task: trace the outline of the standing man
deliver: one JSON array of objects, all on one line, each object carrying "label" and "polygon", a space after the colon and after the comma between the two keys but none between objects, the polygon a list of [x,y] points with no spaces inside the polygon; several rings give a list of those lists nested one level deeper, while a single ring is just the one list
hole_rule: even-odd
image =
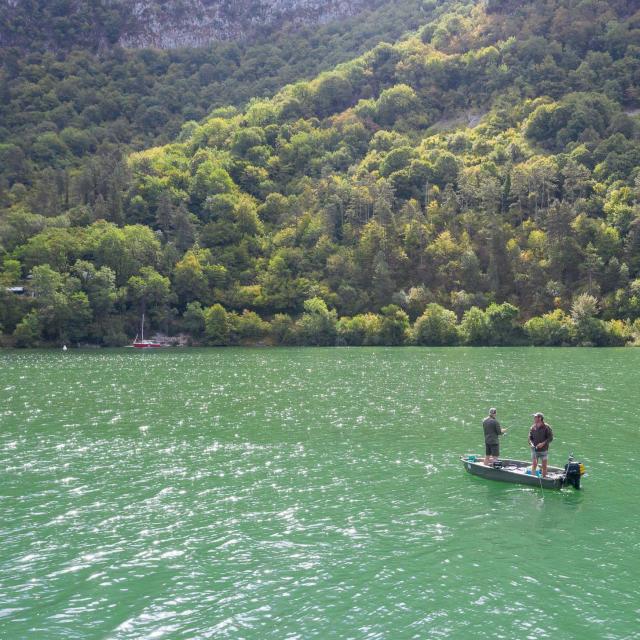
[{"label": "standing man", "polygon": [[499,454],[499,436],[505,434],[507,430],[502,428],[496,417],[496,408],[490,408],[488,417],[483,422],[483,426],[485,441],[485,454],[484,463],[487,467],[492,460],[498,458]]},{"label": "standing man", "polygon": [[538,461],[541,463],[542,477],[546,477],[547,472],[548,454],[548,449],[549,445],[553,439],[553,433],[551,427],[544,422],[544,417],[542,413],[538,412],[533,414],[534,422],[530,430],[528,438],[532,453],[532,473],[535,474]]}]

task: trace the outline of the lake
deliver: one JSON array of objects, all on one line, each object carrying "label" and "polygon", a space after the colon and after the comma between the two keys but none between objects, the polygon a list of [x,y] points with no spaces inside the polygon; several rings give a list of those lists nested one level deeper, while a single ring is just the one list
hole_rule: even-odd
[{"label": "lake", "polygon": [[[0,351],[0,637],[11,639],[306,639],[545,638],[625,639],[640,637],[639,383],[640,349],[428,348],[221,349]],[[491,405],[510,432],[502,439],[502,455],[527,459],[527,433],[533,411],[542,411],[555,432],[549,463],[562,466],[571,452],[587,466],[582,490],[549,491],[482,480],[463,471],[460,454],[483,451],[482,421]]]}]

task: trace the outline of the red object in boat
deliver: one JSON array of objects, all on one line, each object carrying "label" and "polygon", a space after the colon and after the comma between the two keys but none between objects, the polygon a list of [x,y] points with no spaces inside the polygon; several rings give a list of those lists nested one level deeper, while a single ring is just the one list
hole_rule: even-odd
[{"label": "red object in boat", "polygon": [[142,314],[141,327],[141,337],[139,340],[137,334],[131,346],[135,348],[160,348],[166,346],[162,343],[152,340],[144,339],[144,314]]},{"label": "red object in boat", "polygon": [[135,348],[159,348],[164,346],[163,344],[152,340],[139,340],[136,338],[131,345]]}]

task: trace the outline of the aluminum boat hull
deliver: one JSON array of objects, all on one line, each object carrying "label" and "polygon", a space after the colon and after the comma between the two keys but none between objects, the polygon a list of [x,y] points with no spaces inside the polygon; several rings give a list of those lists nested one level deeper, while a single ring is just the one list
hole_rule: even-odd
[{"label": "aluminum boat hull", "polygon": [[548,489],[561,489],[565,484],[565,472],[563,468],[547,466],[547,477],[530,474],[531,462],[499,458],[498,462],[502,463],[502,469],[484,465],[483,461],[484,456],[469,454],[460,458],[465,470],[474,475],[491,480],[528,485]]}]

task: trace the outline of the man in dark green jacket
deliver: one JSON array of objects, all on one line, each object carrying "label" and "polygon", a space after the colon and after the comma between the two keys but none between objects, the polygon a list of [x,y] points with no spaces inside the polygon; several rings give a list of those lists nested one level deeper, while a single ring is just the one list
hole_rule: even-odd
[{"label": "man in dark green jacket", "polygon": [[485,453],[484,464],[488,466],[491,462],[493,460],[499,457],[499,436],[504,434],[508,431],[502,428],[496,417],[497,410],[494,408],[490,408],[488,417],[483,422],[483,426],[485,441]]}]

